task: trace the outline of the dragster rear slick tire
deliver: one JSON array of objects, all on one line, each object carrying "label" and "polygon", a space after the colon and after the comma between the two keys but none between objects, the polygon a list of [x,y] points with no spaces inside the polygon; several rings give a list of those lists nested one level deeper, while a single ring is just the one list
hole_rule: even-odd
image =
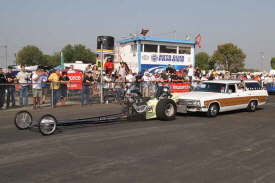
[{"label": "dragster rear slick tire", "polygon": [[42,135],[47,136],[52,135],[55,131],[57,126],[57,122],[56,118],[53,115],[47,114],[43,116],[42,116],[39,121],[39,130]]},{"label": "dragster rear slick tire", "polygon": [[165,121],[169,121],[174,120],[176,115],[177,109],[176,103],[171,99],[161,99],[158,103],[156,107],[156,113],[157,119]]}]

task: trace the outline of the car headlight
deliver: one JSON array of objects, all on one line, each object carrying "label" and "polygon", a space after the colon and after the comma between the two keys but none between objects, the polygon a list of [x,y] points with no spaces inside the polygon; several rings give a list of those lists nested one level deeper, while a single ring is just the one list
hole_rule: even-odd
[{"label": "car headlight", "polygon": [[201,105],[200,100],[186,100],[180,99],[178,102],[179,105],[194,106],[200,106]]},{"label": "car headlight", "polygon": [[196,106],[200,106],[200,101],[198,100],[193,100],[189,102],[192,104],[190,105]]}]

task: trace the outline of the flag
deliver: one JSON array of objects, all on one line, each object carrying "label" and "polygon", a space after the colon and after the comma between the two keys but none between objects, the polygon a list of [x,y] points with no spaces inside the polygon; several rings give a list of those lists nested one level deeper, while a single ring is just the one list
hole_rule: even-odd
[{"label": "flag", "polygon": [[140,34],[144,36],[146,36],[146,34],[150,31],[147,29],[142,29],[141,33]]},{"label": "flag", "polygon": [[201,40],[202,38],[200,34],[198,34],[195,38],[196,46],[197,44],[200,49],[201,47]]}]

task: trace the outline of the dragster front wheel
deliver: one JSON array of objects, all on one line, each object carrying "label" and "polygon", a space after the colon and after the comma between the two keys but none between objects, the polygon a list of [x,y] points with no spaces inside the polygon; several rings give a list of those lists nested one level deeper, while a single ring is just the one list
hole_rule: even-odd
[{"label": "dragster front wheel", "polygon": [[33,119],[31,114],[29,113],[31,112],[25,111],[21,111],[17,113],[16,114],[14,119],[14,123],[17,128],[21,130],[27,129],[31,127]]},{"label": "dragster front wheel", "polygon": [[51,115],[47,114],[47,115],[42,116],[39,122],[39,129],[41,134],[45,136],[53,134],[55,132],[57,124],[57,121],[55,117]]}]

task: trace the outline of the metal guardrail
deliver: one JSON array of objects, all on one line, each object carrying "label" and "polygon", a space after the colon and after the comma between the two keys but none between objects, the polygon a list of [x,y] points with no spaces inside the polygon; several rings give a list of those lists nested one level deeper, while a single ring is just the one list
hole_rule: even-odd
[{"label": "metal guardrail", "polygon": [[[97,104],[101,103],[101,86],[102,88],[103,103],[107,104],[110,103],[119,103],[123,100],[125,91],[126,88],[133,84],[135,84],[139,86],[140,93],[145,97],[155,97],[157,89],[159,85],[164,85],[172,82],[103,82],[102,84],[98,82],[94,82],[88,85],[83,83],[74,83],[81,85],[81,89],[69,89],[67,84],[74,84],[73,82],[63,83],[59,82],[54,84],[59,85],[58,89],[50,86],[54,83],[50,82],[48,83],[43,83],[43,86],[41,90],[42,94],[41,101],[40,99],[41,106],[49,106],[53,108],[58,105],[64,105],[79,104],[82,106],[92,104]],[[1,103],[1,99],[5,107],[9,106],[10,108],[14,103],[18,107],[22,107],[34,105],[33,95],[35,91],[34,91],[32,87],[35,83],[21,83],[19,84],[0,84],[0,96],[1,94],[1,90],[4,90],[4,96],[0,97],[0,105]],[[184,83],[181,81],[175,81],[172,83]]]}]

